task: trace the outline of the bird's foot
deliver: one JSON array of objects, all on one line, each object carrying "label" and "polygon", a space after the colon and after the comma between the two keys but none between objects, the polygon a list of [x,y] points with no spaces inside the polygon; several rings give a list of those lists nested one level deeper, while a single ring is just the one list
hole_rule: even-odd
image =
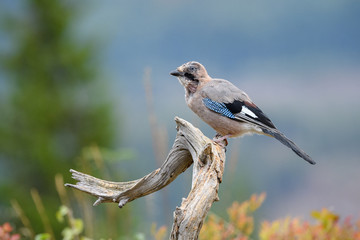
[{"label": "bird's foot", "polygon": [[223,147],[226,147],[228,144],[227,138],[231,136],[229,135],[227,135],[223,136],[218,133],[217,133],[213,139],[214,142]]}]

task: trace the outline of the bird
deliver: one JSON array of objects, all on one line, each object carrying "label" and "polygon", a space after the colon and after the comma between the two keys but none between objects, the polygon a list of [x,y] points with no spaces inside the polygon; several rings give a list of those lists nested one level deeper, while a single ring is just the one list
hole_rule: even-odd
[{"label": "bird", "polygon": [[291,149],[300,157],[311,164],[316,164],[314,160],[291,140],[278,130],[272,122],[254,102],[250,98],[246,93],[227,80],[213,78],[209,76],[204,66],[198,62],[194,61],[190,61],[181,65],[174,71],[170,72],[170,75],[177,77],[179,81],[183,86],[185,90],[185,97],[186,103],[190,109],[217,132],[217,136],[213,139],[217,144],[224,141],[227,143],[228,138],[240,137],[245,135],[258,134],[269,136],[276,139],[286,146]]}]

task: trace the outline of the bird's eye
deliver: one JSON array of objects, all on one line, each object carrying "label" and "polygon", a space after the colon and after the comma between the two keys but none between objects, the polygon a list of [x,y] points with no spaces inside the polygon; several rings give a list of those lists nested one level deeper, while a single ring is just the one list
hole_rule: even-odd
[{"label": "bird's eye", "polygon": [[190,72],[193,72],[197,69],[195,67],[191,66],[189,68]]}]

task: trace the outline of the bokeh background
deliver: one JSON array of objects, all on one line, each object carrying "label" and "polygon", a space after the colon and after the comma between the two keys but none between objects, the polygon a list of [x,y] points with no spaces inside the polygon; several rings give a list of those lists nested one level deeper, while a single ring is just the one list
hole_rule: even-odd
[{"label": "bokeh background", "polygon": [[[328,207],[343,216],[360,217],[360,124],[360,2],[356,0],[330,0],[306,1],[283,0],[171,1],[157,0],[125,1],[87,1],[4,0],[0,5],[0,222],[10,221],[20,228],[22,224],[9,202],[17,200],[36,233],[45,231],[38,212],[34,206],[31,189],[37,189],[45,206],[49,221],[53,223],[56,236],[62,227],[56,225],[55,213],[61,204],[55,185],[54,176],[60,173],[68,183],[73,181],[68,170],[72,168],[115,181],[125,181],[139,178],[158,167],[166,156],[176,134],[174,117],[179,116],[191,122],[212,139],[215,133],[192,113],[185,104],[183,87],[168,73],[185,62],[192,60],[202,62],[212,77],[228,79],[247,92],[255,103],[271,118],[275,125],[313,157],[317,165],[311,166],[275,140],[264,136],[254,136],[229,140],[225,176],[219,192],[220,199],[211,210],[220,216],[226,215],[225,209],[234,201],[246,200],[252,193],[266,192],[267,197],[257,216],[259,220],[272,220],[288,216],[297,216],[306,219],[312,210]],[[120,210],[114,205],[91,207],[94,198],[83,196],[69,197],[75,213],[81,215],[80,208],[87,208],[98,221],[96,227],[85,224],[85,231],[94,238],[121,236],[132,238],[137,231],[148,235],[152,224],[171,226],[173,212],[190,190],[191,182],[190,169],[165,189],[149,196],[136,200]],[[67,188],[69,195],[76,194]]]}]

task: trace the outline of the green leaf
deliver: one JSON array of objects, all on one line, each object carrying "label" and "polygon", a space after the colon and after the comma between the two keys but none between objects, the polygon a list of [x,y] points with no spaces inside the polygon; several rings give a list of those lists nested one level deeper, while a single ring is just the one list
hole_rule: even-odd
[{"label": "green leaf", "polygon": [[67,207],[63,205],[62,205],[56,213],[56,217],[59,222],[62,223],[64,222],[64,218],[69,212],[69,211],[68,207]]},{"label": "green leaf", "polygon": [[74,219],[73,224],[73,232],[74,234],[79,235],[83,230],[83,223],[82,219]]},{"label": "green leaf", "polygon": [[68,227],[64,228],[62,232],[63,238],[63,240],[72,240],[74,237],[74,233],[72,229]]},{"label": "green leaf", "polygon": [[40,233],[42,234],[38,234],[35,236],[35,240],[49,240],[51,239],[51,235],[48,233]]}]

